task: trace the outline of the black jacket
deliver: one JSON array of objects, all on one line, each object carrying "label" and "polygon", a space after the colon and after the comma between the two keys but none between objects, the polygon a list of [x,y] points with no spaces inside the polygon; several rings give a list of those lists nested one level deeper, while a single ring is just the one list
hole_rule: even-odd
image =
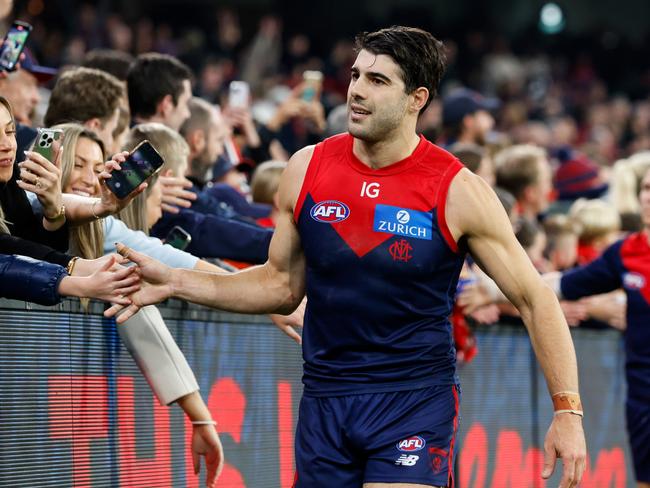
[{"label": "black jacket", "polygon": [[58,251],[66,251],[68,247],[68,228],[66,224],[56,231],[51,232],[44,229],[42,225],[42,216],[34,214],[26,193],[17,184],[20,175],[18,165],[14,163],[14,170],[12,178],[7,183],[0,183],[0,204],[4,212],[6,222],[11,234],[18,237],[47,245]]}]

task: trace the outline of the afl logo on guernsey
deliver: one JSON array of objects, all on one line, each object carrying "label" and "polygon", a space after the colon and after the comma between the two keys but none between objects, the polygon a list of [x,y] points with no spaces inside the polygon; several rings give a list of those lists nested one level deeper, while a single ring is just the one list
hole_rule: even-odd
[{"label": "afl logo on guernsey", "polygon": [[646,282],[645,277],[637,273],[629,272],[623,275],[623,284],[624,288],[634,290],[640,290],[645,287]]},{"label": "afl logo on guernsey", "polygon": [[314,220],[325,223],[334,223],[342,221],[348,218],[350,214],[350,211],[348,206],[341,202],[333,200],[328,200],[315,204],[309,213]]},{"label": "afl logo on guernsey", "polygon": [[399,441],[396,446],[397,449],[402,452],[413,452],[418,451],[424,448],[426,444],[426,442],[422,437],[418,436],[413,436],[406,439]]}]

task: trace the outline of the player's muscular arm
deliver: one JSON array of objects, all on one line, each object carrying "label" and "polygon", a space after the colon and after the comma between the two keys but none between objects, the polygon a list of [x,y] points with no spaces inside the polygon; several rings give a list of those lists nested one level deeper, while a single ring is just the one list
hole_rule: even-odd
[{"label": "player's muscular arm", "polygon": [[578,385],[576,360],[571,337],[554,292],[541,278],[513,234],[510,223],[504,211],[490,187],[480,178],[463,169],[456,177],[450,186],[446,212],[448,224],[455,239],[465,236],[470,252],[484,271],[494,280],[505,295],[518,309],[529,331],[535,351],[546,375],[551,392],[570,390],[577,391]]},{"label": "player's muscular arm", "polygon": [[[296,153],[291,159],[282,177],[279,190],[280,198],[280,211],[275,232],[271,241],[268,260],[264,265],[251,268],[236,273],[228,274],[169,268],[155,260],[122,246],[117,248],[120,253],[138,265],[143,279],[141,289],[129,297],[133,303],[116,320],[121,323],[137,312],[142,306],[159,302],[171,297],[175,297],[222,310],[244,313],[271,313],[288,314],[297,308],[304,296],[305,280],[305,264],[299,236],[293,217],[293,210],[314,148],[308,147]],[[105,313],[108,317],[115,315],[122,310],[119,305],[115,305]]]},{"label": "player's muscular arm", "polygon": [[[446,217],[451,233],[456,240],[464,236],[467,240],[469,251],[484,271],[491,276],[506,296],[518,309],[529,332],[532,344],[545,376],[551,394],[562,391],[578,392],[577,366],[575,353],[569,330],[554,292],[540,277],[514,236],[507,216],[491,188],[480,178],[463,169],[453,180],[449,190],[446,211]],[[548,478],[554,469],[556,457],[562,458],[564,468],[560,488],[574,488],[580,480],[585,464],[586,450],[580,417],[571,413],[560,413],[554,417],[544,442],[545,460],[542,476]]]},{"label": "player's muscular arm", "polygon": [[280,214],[278,218],[275,232],[271,241],[268,260],[264,265],[251,268],[237,273],[226,275],[198,273],[186,270],[173,270],[171,282],[175,297],[229,311],[253,313],[290,313],[298,306],[304,295],[304,258],[297,229],[293,217],[293,211],[312,152],[314,148],[304,148],[292,157],[282,177],[279,188],[280,202]]}]

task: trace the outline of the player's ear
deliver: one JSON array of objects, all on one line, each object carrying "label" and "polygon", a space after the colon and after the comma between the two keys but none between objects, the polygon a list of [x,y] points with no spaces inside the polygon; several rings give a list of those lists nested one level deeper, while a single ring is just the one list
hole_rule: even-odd
[{"label": "player's ear", "polygon": [[411,104],[410,109],[412,112],[419,113],[420,111],[425,105],[429,98],[430,94],[428,89],[424,87],[418,87],[412,92],[411,97]]}]

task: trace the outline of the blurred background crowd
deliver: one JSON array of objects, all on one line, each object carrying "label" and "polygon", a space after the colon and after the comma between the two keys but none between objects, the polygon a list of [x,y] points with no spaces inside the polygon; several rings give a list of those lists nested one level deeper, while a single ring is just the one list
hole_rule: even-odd
[{"label": "blurred background crowd", "polygon": [[[171,148],[156,191],[148,191],[145,209],[150,213],[137,224],[120,214],[128,226],[163,239],[178,225],[192,236],[186,250],[200,258],[220,258],[222,266],[240,267],[265,261],[277,206],[277,181],[289,157],[295,150],[346,130],[346,94],[356,32],[399,23],[425,28],[445,42],[448,64],[439,95],[421,117],[418,129],[429,139],[446,148],[494,187],[510,216],[517,236],[540,272],[562,271],[589,262],[624,233],[641,229],[634,176],[637,165],[650,159],[650,122],[649,5],[643,1],[547,3],[497,0],[426,6],[424,2],[364,2],[360,4],[252,1],[220,4],[204,1],[100,1],[96,2],[21,0],[6,9],[5,30],[14,18],[34,25],[21,69],[0,81],[0,93],[11,102],[16,120],[26,128],[75,121],[98,132],[106,158],[160,132]],[[476,351],[468,324],[517,320],[512,306],[492,303],[489,282],[470,261],[459,284],[459,306],[454,320],[461,359],[470,359]],[[571,325],[625,328],[625,298],[619,293],[562,304]],[[81,257],[98,259],[104,251],[100,248]],[[76,192],[99,197],[94,189]]]}]

